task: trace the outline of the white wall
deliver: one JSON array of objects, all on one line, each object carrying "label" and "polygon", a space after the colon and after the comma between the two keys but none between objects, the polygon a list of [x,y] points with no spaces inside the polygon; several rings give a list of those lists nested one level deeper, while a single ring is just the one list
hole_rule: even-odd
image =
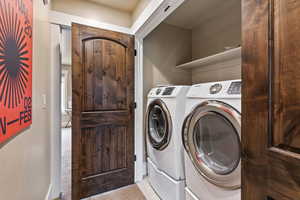
[{"label": "white wall", "polygon": [[212,10],[212,14],[208,17],[198,26],[192,29],[192,55],[193,59],[201,58],[221,52],[225,50],[224,47],[233,46],[231,47],[237,46],[241,44],[241,1],[237,0],[227,4],[222,5],[228,8],[226,9],[219,9]]},{"label": "white wall", "polygon": [[134,24],[134,23],[138,18],[144,10],[147,7],[151,0],[140,0],[139,4],[137,6],[133,12],[132,15],[132,24]]},{"label": "white wall", "polygon": [[52,5],[52,10],[53,10],[85,18],[97,21],[127,27],[131,27],[132,23],[131,13],[114,9],[94,3],[89,1],[81,0],[53,0]]},{"label": "white wall", "polygon": [[232,60],[220,63],[216,63],[211,65],[204,66],[199,68],[196,68],[192,70],[192,80],[193,84],[195,84],[207,82],[212,82],[228,80],[241,79],[241,59],[234,59],[236,60]]},{"label": "white wall", "polygon": [[48,7],[44,7],[42,0],[33,0],[34,7],[33,40],[33,118],[33,123],[30,128],[23,132],[0,149],[0,161],[1,165],[0,176],[0,200],[43,200],[47,193],[50,183],[50,145],[49,122],[49,106],[44,109],[43,106],[42,95],[46,94],[49,101],[49,62],[49,36]]},{"label": "white wall", "polygon": [[152,32],[144,39],[144,64],[143,68],[144,72],[144,101],[146,104],[147,94],[150,89],[158,85],[183,84],[191,84],[191,73],[188,71],[186,71],[175,69],[175,65],[181,64],[190,60],[191,58],[191,31],[186,29],[179,28],[175,26],[166,24],[161,24]]},{"label": "white wall", "polygon": [[[218,10],[218,8],[205,20],[197,27],[192,29],[192,60],[205,57],[224,51],[224,47],[233,47],[237,46],[241,44],[241,1],[233,1],[223,6],[227,6],[227,10],[223,8]],[[241,60],[236,60],[224,63],[219,63],[212,65],[207,66],[192,70],[192,80],[194,84],[205,82],[228,80],[241,78]]]}]

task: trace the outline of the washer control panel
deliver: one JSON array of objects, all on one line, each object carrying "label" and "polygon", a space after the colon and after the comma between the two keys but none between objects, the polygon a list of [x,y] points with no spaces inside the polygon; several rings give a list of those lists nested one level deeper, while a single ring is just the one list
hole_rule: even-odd
[{"label": "washer control panel", "polygon": [[234,95],[241,94],[241,92],[242,82],[240,81],[236,81],[238,82],[232,82],[227,92],[229,94]]},{"label": "washer control panel", "polygon": [[174,95],[176,87],[157,87],[159,88],[154,88],[150,91],[149,96],[153,97],[162,96],[170,96]]},{"label": "washer control panel", "polygon": [[169,95],[173,94],[172,93],[175,89],[175,87],[166,87],[163,92],[162,95],[164,96]]},{"label": "washer control panel", "polygon": [[160,88],[158,88],[155,93],[157,95],[159,95],[161,93],[162,89]]}]

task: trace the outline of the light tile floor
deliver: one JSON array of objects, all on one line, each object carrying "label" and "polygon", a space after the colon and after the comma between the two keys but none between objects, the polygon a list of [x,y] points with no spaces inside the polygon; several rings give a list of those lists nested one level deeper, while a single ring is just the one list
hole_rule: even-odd
[{"label": "light tile floor", "polygon": [[93,196],[82,200],[160,200],[160,199],[153,190],[146,179],[136,184],[128,186],[118,189],[108,192],[99,195]]},{"label": "light tile floor", "polygon": [[146,199],[142,192],[141,192],[136,184],[128,186],[118,189],[98,195],[91,197],[85,200],[146,200]]},{"label": "light tile floor", "polygon": [[146,198],[148,200],[160,200],[160,199],[156,193],[154,191],[150,185],[147,179],[147,178],[142,181],[137,183],[137,184],[139,188],[142,192]]}]

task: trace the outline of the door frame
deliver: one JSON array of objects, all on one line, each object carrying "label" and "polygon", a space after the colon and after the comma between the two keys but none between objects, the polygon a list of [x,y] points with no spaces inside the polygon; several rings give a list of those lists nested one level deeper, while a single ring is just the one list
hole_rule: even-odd
[{"label": "door frame", "polygon": [[[71,24],[77,22],[88,26],[135,35],[135,47],[137,55],[135,58],[135,76],[134,80],[135,84],[134,86],[135,100],[137,107],[135,110],[135,122],[134,126],[135,138],[134,137],[135,143],[134,145],[136,158],[135,167],[135,176],[134,181],[137,182],[142,181],[147,174],[147,170],[145,152],[144,116],[144,102],[143,79],[143,41],[149,33],[153,30],[178,7],[186,0],[156,0],[151,2],[143,12],[137,21],[133,24],[131,28],[128,28],[106,23],[94,21],[80,17],[59,12],[53,11],[50,12],[50,19],[49,21],[50,25],[55,25],[59,27],[64,27],[71,28]],[[55,198],[59,197],[61,189],[60,173],[61,159],[60,161],[61,149],[61,140],[60,135],[53,131],[51,134],[51,170],[50,197]],[[52,92],[57,95],[55,100],[50,100],[55,102],[60,101],[61,97],[60,88],[57,89],[57,83],[55,80],[60,77],[60,73],[55,73],[57,65],[53,64],[59,62],[57,57],[51,57],[51,68],[55,72],[51,74],[50,83],[50,87],[53,88]],[[55,130],[60,129],[55,121],[57,121],[57,116],[51,114],[50,121],[50,126]],[[56,41],[51,41],[51,45],[57,42],[58,34],[61,34],[56,30],[51,30],[51,34],[56,37]],[[60,106],[51,107],[51,112],[60,114]],[[51,51],[55,51],[53,48]]]},{"label": "door frame", "polygon": [[60,106],[61,98],[61,63],[60,58],[61,54],[60,49],[60,26],[55,24],[51,24],[50,27],[51,42],[50,43],[50,66],[51,64],[50,71],[50,90],[52,95],[49,103],[50,107],[50,125],[49,130],[50,128],[51,158],[51,180],[49,188],[49,199],[56,198],[60,196],[61,190],[61,104]]}]

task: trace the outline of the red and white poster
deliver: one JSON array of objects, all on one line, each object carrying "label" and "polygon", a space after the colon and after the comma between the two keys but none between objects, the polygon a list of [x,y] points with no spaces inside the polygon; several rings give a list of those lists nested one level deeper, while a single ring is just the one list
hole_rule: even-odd
[{"label": "red and white poster", "polygon": [[33,15],[32,0],[0,0],[0,146],[20,132],[22,130],[31,125],[32,121],[32,31]]}]

